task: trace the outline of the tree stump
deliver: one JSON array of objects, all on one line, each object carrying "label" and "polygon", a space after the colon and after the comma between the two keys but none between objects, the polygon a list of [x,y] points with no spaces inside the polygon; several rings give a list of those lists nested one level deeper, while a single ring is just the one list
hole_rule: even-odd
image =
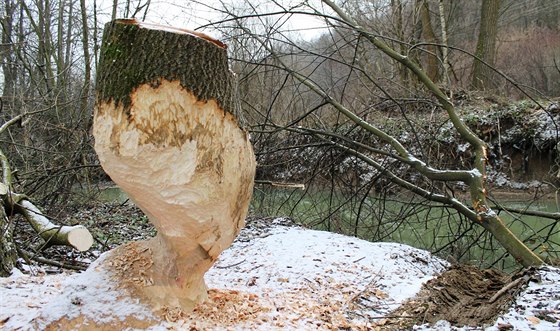
[{"label": "tree stump", "polygon": [[102,262],[105,266],[109,265],[114,278],[137,295],[151,303],[154,308],[173,306],[188,310],[206,298],[206,288],[203,277],[222,251],[229,247],[244,224],[252,192],[255,169],[255,159],[248,135],[239,125],[239,111],[234,74],[229,70],[225,45],[206,36],[185,30],[142,23],[135,20],[117,20],[106,24],[97,76],[97,97],[93,130],[96,151],[104,170],[130,197],[144,212],[157,229],[157,236],[149,241],[129,243],[116,249]]}]

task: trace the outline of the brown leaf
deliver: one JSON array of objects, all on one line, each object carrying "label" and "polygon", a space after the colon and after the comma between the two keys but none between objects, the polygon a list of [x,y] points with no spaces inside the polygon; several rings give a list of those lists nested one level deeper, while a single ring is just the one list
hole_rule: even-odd
[{"label": "brown leaf", "polygon": [[529,316],[525,318],[531,322],[531,323],[535,325],[540,323],[540,319],[534,316]]},{"label": "brown leaf", "polygon": [[4,325],[10,318],[10,316],[9,316],[5,318],[1,320],[0,321],[0,327]]},{"label": "brown leaf", "polygon": [[498,323],[497,327],[499,331],[512,330],[514,329],[513,325],[512,325],[508,323]]},{"label": "brown leaf", "polygon": [[374,294],[377,298],[382,299],[384,299],[388,297],[388,294],[378,289],[377,288],[374,292]]}]

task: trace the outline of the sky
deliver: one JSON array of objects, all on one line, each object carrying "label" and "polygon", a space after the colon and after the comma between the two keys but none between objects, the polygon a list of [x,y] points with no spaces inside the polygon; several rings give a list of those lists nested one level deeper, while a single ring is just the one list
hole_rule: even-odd
[{"label": "sky", "polygon": [[[220,10],[238,8],[248,1],[238,0],[212,0],[200,1],[194,0],[190,1],[180,0],[152,0],[145,21],[194,30],[211,22],[220,21],[224,14]],[[268,16],[268,21],[277,24],[284,23],[281,30],[306,40],[311,40],[326,32],[326,26],[320,20],[309,15],[297,14],[289,18],[280,15]],[[249,2],[261,13],[281,11],[280,7],[269,0],[253,0]],[[316,0],[305,1],[283,0],[278,2],[285,8],[296,7],[296,11],[309,10],[300,5],[307,2],[311,3],[316,9],[321,7],[320,1]],[[107,22],[110,18],[112,0],[97,0],[98,11],[102,13],[100,17],[101,24]],[[217,32],[209,26],[201,31],[218,38]],[[123,17],[125,0],[118,0],[122,3],[119,8],[118,17]],[[144,4],[147,0],[130,0],[134,9],[138,3]],[[142,11],[134,17],[142,19],[145,12]]]},{"label": "sky", "polygon": [[[315,8],[322,8],[321,0],[217,0],[119,0],[119,8],[117,17],[124,18],[125,2],[130,1],[131,5],[131,12],[133,12],[138,4],[141,6],[148,2],[150,3],[148,14],[145,19],[148,22],[200,31],[205,33],[217,39],[221,39],[220,33],[210,27],[198,30],[200,26],[207,25],[211,22],[219,21],[224,17],[224,13],[219,11],[225,8],[237,10],[244,5],[248,8],[251,4],[260,13],[281,11],[280,7],[273,3],[278,3],[286,8],[293,7],[300,11],[305,10],[309,11],[309,7],[297,6],[303,3],[310,3]],[[281,31],[288,34],[290,38],[295,40],[299,38],[309,41],[327,32],[327,28],[320,20],[309,15],[297,14],[287,19],[287,16],[277,15],[267,17],[268,22],[276,26],[282,22]],[[86,4],[91,10],[96,5],[98,23],[103,25],[110,20],[113,0],[87,0]],[[3,73],[0,67],[0,92],[2,91]],[[144,12],[140,11],[135,17],[142,20]],[[252,18],[253,23],[258,22],[258,18]]]}]

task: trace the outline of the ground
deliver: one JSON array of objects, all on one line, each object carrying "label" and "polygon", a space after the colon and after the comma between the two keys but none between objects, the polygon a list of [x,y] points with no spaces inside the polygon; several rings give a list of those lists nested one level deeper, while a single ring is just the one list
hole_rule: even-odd
[{"label": "ground", "polygon": [[[455,265],[426,283],[414,299],[409,300],[392,314],[397,315],[402,314],[413,317],[413,321],[417,323],[433,323],[443,319],[457,325],[480,325],[492,323],[500,313],[507,310],[514,298],[527,283],[530,278],[517,277],[520,281],[512,283],[511,277],[496,270],[483,270],[467,265]],[[501,295],[496,296],[499,291],[509,284],[514,284],[513,288]]]},{"label": "ground", "polygon": [[[493,325],[497,318],[507,311],[530,282],[541,282],[537,269],[528,269],[514,275],[513,277],[492,269],[481,269],[467,265],[455,265],[433,279],[424,284],[420,292],[412,299],[408,300],[391,314],[395,316],[407,316],[410,320],[395,318],[390,321],[409,327],[426,323],[433,324],[441,320],[448,321],[450,325],[474,327]],[[529,319],[525,318],[528,326],[534,322],[538,323],[541,319],[558,325],[558,309],[549,311],[543,310],[535,314],[539,318]],[[514,329],[512,324],[505,322],[499,322],[496,327],[501,330]],[[547,293],[543,292],[539,300],[548,300]],[[521,305],[516,305],[515,309],[527,308]]]},{"label": "ground", "polygon": [[[142,303],[130,299],[107,279],[107,273],[93,265],[84,273],[30,276],[15,272],[12,277],[1,280],[0,327],[4,330],[58,329],[63,325],[88,330],[94,322],[108,329],[126,325],[155,330],[179,329],[202,330],[364,330],[410,329],[427,330],[471,330],[486,327],[492,330],[552,330],[560,326],[560,270],[550,267],[527,271],[511,277],[496,271],[482,270],[468,266],[449,267],[448,263],[425,252],[405,245],[390,243],[374,243],[336,234],[297,227],[288,219],[252,219],[232,247],[224,252],[205,278],[209,288],[209,300],[190,314],[167,306],[154,313]],[[460,328],[464,324],[473,326]]]}]

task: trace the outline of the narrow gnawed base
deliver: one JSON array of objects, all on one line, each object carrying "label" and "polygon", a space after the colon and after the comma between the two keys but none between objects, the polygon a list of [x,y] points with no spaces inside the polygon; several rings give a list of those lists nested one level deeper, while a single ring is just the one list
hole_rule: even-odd
[{"label": "narrow gnawed base", "polygon": [[132,295],[147,303],[155,310],[165,307],[173,307],[180,308],[184,311],[191,311],[199,303],[204,301],[207,297],[207,287],[204,281],[204,273],[196,269],[205,268],[214,261],[201,261],[196,265],[187,266],[178,259],[174,258],[169,252],[165,251],[157,237],[150,240],[128,243],[113,250],[104,262],[108,265],[113,279]]}]

